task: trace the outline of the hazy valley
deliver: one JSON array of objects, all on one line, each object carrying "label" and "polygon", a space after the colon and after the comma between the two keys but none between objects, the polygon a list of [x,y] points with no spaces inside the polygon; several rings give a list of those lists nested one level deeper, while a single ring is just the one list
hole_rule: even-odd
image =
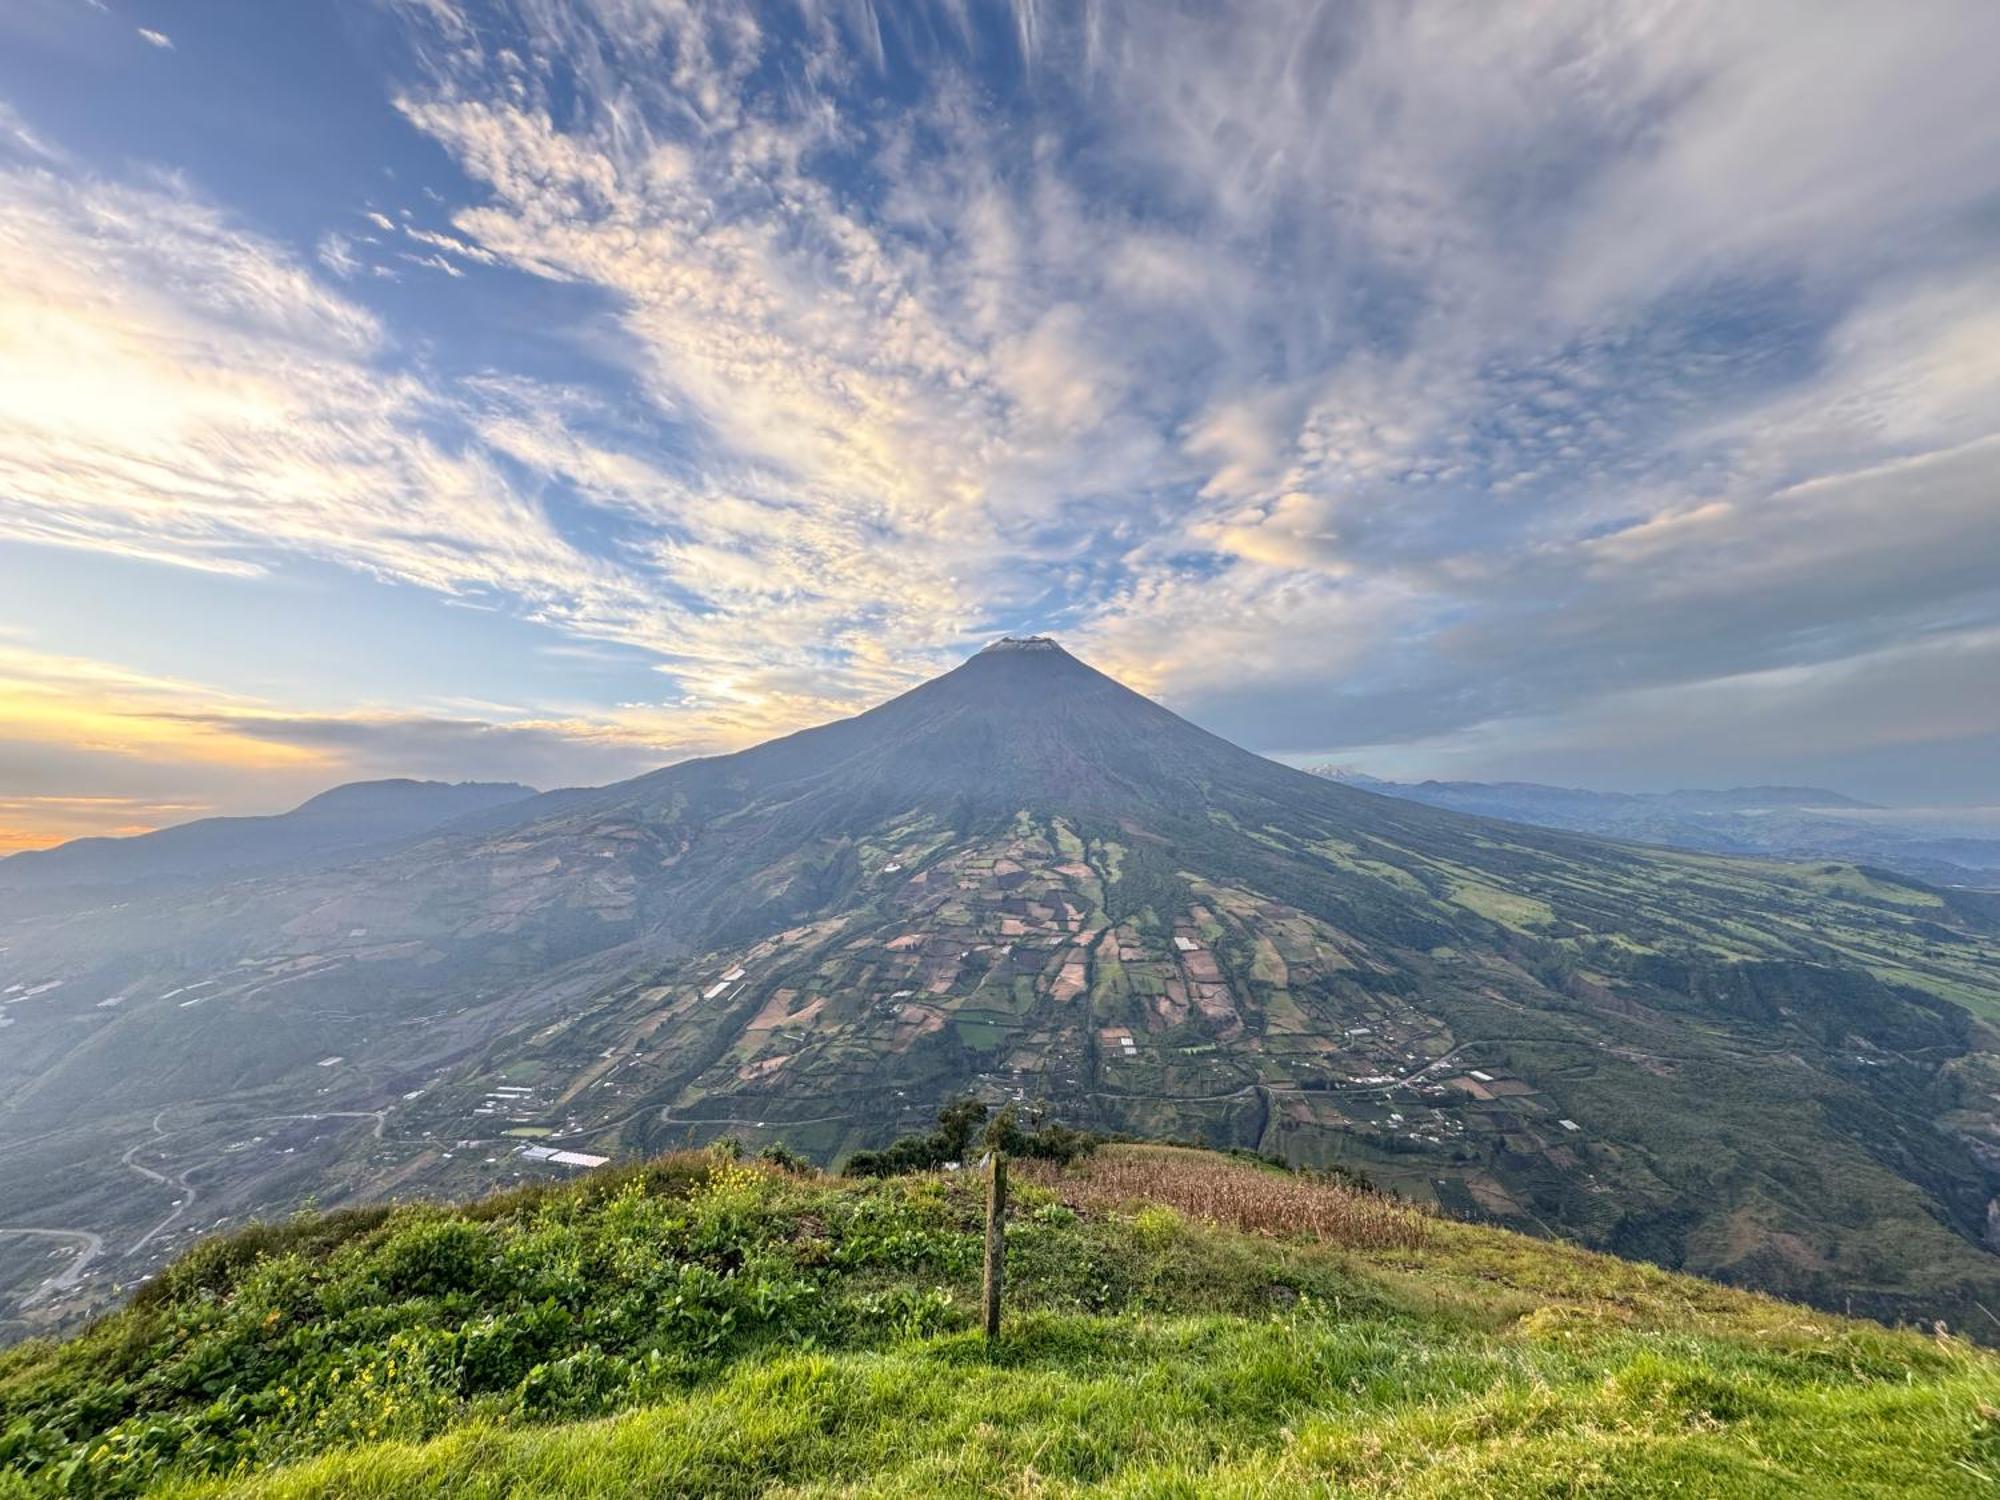
[{"label": "hazy valley", "polygon": [[1638,842],[1661,844],[1707,852],[1798,860],[1829,859],[1872,865],[1933,884],[1987,890],[2000,889],[2000,842],[1980,812],[1913,812],[1876,806],[1819,788],[1774,786],[1658,793],[1611,793],[1519,782],[1391,781],[1322,766],[1315,773],[1381,793],[1458,811]]}]

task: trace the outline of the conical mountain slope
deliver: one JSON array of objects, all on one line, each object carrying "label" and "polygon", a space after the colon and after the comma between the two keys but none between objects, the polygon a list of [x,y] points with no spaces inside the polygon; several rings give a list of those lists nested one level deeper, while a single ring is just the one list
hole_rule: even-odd
[{"label": "conical mountain slope", "polygon": [[[740,880],[759,866],[797,864],[906,817],[949,828],[958,839],[992,834],[1025,813],[1139,832],[1149,851],[1140,862],[1170,864],[1163,851],[1267,867],[1295,853],[1241,833],[1272,822],[1320,839],[1382,834],[1401,848],[1462,852],[1471,820],[1363,793],[1255,755],[1191,723],[1077,659],[1049,638],[1002,639],[949,672],[866,712],[728,755],[691,760],[600,790],[561,793],[503,810],[489,826],[519,842],[593,836],[606,830],[660,841],[677,874],[640,883],[638,930],[658,941],[699,943],[713,920],[742,930]],[[1415,924],[1403,937],[1441,936],[1421,919],[1426,904],[1366,880],[1337,882],[1386,922]],[[1568,851],[1574,839],[1515,829],[1527,847]],[[832,900],[824,886],[805,890],[795,916]],[[1592,855],[1617,865],[1627,860],[1615,847],[1597,844]]]},{"label": "conical mountain slope", "polygon": [[462,1193],[541,1170],[550,1149],[607,1156],[729,1135],[833,1158],[924,1124],[942,1099],[963,1091],[1047,1107],[1075,1124],[1253,1148],[1359,1171],[1410,1197],[1860,1311],[1975,1321],[2000,1301],[2000,917],[1989,903],[1842,865],[1788,866],[1673,853],[1465,817],[1309,776],[1228,745],[1041,640],[1003,641],[943,676],[855,718],[605,788],[552,794],[482,814],[364,865],[12,925],[0,937],[0,986],[21,985],[0,1057],[4,1129],[73,1164],[60,1185],[0,1197],[0,1221],[81,1223],[141,1248],[126,1276],[194,1227],[162,1202],[161,1182],[194,1185],[207,1217],[419,1191]]},{"label": "conical mountain slope", "polygon": [[1000,640],[953,670],[863,714],[772,741],[737,754],[687,762],[606,790],[581,804],[589,809],[640,808],[680,802],[720,809],[760,799],[839,799],[843,816],[859,820],[914,806],[957,807],[977,814],[1009,816],[1021,807],[1042,806],[1111,814],[1143,808],[1200,809],[1211,796],[1273,800],[1313,796],[1317,781],[1213,736],[1087,665],[1046,637]]}]

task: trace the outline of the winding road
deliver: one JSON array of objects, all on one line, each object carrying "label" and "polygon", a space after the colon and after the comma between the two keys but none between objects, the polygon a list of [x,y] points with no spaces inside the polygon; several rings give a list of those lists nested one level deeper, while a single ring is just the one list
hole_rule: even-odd
[{"label": "winding road", "polygon": [[[177,1189],[183,1194],[171,1213],[149,1230],[123,1253],[128,1256],[137,1254],[180,1219],[195,1202],[197,1191],[189,1181],[190,1174],[206,1163],[194,1162],[170,1177],[133,1160],[139,1152],[175,1135],[183,1134],[217,1122],[205,1122],[168,1131],[162,1128],[161,1121],[167,1111],[163,1110],[154,1116],[152,1127],[155,1133],[151,1138],[133,1145],[120,1158],[121,1164],[152,1181]],[[326,1119],[373,1119],[373,1138],[382,1140],[388,1110],[333,1110],[309,1113],[275,1114],[232,1123],[245,1125],[294,1120],[315,1121]]]},{"label": "winding road", "polygon": [[31,1305],[49,1296],[71,1289],[79,1283],[91,1262],[103,1253],[104,1243],[101,1236],[91,1231],[20,1226],[0,1226],[0,1236],[13,1235],[55,1239],[79,1243],[82,1248],[67,1267],[45,1281],[23,1301],[23,1306]]}]

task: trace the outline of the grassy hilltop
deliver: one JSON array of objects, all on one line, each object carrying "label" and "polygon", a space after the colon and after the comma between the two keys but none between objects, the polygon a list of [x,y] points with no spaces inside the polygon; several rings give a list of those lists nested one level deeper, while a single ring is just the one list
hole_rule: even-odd
[{"label": "grassy hilltop", "polygon": [[203,1242],[119,1312],[66,1343],[30,1343],[0,1358],[0,1494],[369,1496],[1067,1494],[1989,1495],[2000,1485],[2000,1359],[1948,1335],[1887,1331],[1605,1256],[1425,1215],[1385,1198],[1227,1157],[1162,1147],[1112,1146],[1069,1167],[1020,1165],[1009,1233],[1010,1302],[1004,1338],[989,1350],[976,1333],[981,1184],[959,1173],[854,1181],[696,1152],[457,1207],[411,1206],[310,1217]]}]

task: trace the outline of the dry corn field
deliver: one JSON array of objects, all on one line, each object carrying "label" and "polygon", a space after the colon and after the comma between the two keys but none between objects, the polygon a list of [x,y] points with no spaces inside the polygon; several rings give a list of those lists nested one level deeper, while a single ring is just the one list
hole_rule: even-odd
[{"label": "dry corn field", "polygon": [[1098,1152],[1066,1170],[1028,1161],[1018,1165],[1020,1175],[1056,1192],[1071,1207],[1086,1210],[1114,1210],[1163,1203],[1192,1218],[1252,1233],[1276,1236],[1298,1234],[1326,1243],[1362,1248],[1418,1249],[1428,1240],[1432,1220],[1424,1211],[1385,1196],[1362,1192],[1331,1182],[1277,1172],[1206,1155],[1163,1147],[1111,1147]]}]

